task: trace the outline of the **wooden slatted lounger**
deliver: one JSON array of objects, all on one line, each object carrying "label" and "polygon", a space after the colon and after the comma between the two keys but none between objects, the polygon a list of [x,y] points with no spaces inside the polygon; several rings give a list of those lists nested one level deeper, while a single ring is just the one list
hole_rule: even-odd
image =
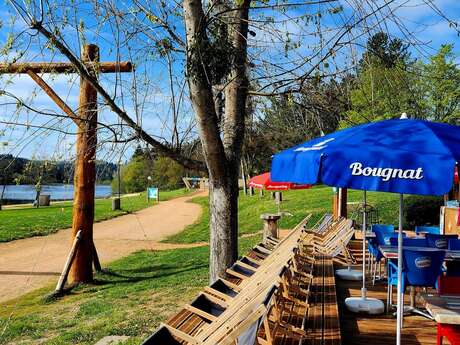
[{"label": "wooden slatted lounger", "polygon": [[[272,252],[261,246],[256,246],[254,249],[267,254],[263,260],[242,260],[233,267],[233,272],[239,274],[241,279],[240,286],[224,279],[219,280],[211,286],[205,289],[190,305],[186,305],[180,312],[168,320],[166,324],[156,334],[161,337],[174,334],[175,339],[181,339],[189,344],[217,336],[213,334],[225,323],[238,322],[238,317],[246,317],[254,311],[249,309],[255,306],[265,288],[274,278],[278,269],[293,256],[292,250],[296,244],[301,232],[301,227],[296,227],[288,236],[279,242]],[[246,292],[242,290],[241,286],[247,286]],[[235,322],[234,314],[239,314]]]},{"label": "wooden slatted lounger", "polygon": [[[201,328],[205,327],[208,321],[214,321],[220,318],[218,317],[213,320],[206,320],[206,318],[201,315],[200,320],[196,320],[196,314],[192,320],[189,318],[183,321],[183,317],[180,317],[181,321],[182,321],[179,327],[168,322],[169,325],[185,333],[191,334],[190,329],[192,332],[201,327]],[[275,273],[277,269],[273,270],[277,265],[277,261],[276,260],[271,263],[271,265],[267,268],[269,271],[262,275],[263,278],[273,282],[273,278],[269,278]],[[245,305],[247,301],[251,300],[250,296],[246,301],[241,291],[235,299],[240,297],[241,303],[238,305],[232,305],[234,311],[238,311],[242,305]],[[259,284],[256,280],[253,285],[259,286],[254,291],[256,297],[259,290],[263,288],[263,284]],[[232,313],[231,308],[227,308],[221,315],[225,313],[230,314]],[[280,253],[280,257],[286,257],[286,253]],[[184,329],[183,325],[187,325],[189,327]],[[190,326],[191,321],[193,321],[193,325]],[[186,310],[190,312],[190,307]],[[248,287],[251,283],[247,283]],[[208,319],[213,317],[208,316]],[[251,288],[247,290],[252,291]],[[212,302],[217,302],[216,300]]]},{"label": "wooden slatted lounger", "polygon": [[348,245],[354,235],[353,222],[350,220],[346,220],[342,222],[335,236],[331,237],[330,240],[322,244],[317,242],[314,246],[315,251],[324,254],[328,255],[334,258],[334,260],[341,263],[350,265],[356,261],[351,253],[348,248]]},{"label": "wooden slatted lounger", "polygon": [[316,224],[315,224],[310,228],[305,228],[306,232],[312,232],[316,234],[320,235],[326,231],[334,222],[334,220],[332,214],[328,214],[326,213],[318,220]]},{"label": "wooden slatted lounger", "polygon": [[312,242],[315,244],[319,244],[324,245],[334,240],[335,236],[339,233],[344,226],[347,221],[345,218],[341,218],[330,225],[326,231],[321,234],[318,234],[314,233],[313,240]]},{"label": "wooden slatted lounger", "polygon": [[[299,341],[306,336],[306,332],[302,328],[307,312],[309,306],[306,300],[309,294],[305,293],[299,294],[298,286],[302,286],[309,292],[311,280],[303,276],[306,280],[300,280],[296,284],[291,278],[293,266],[289,265],[284,271],[284,275],[275,299],[275,302],[270,313],[270,317],[264,321],[263,326],[259,333],[258,344],[263,345],[282,344],[299,344]],[[305,273],[309,274],[312,270],[312,265],[307,268]],[[297,281],[297,278],[293,280]]]}]

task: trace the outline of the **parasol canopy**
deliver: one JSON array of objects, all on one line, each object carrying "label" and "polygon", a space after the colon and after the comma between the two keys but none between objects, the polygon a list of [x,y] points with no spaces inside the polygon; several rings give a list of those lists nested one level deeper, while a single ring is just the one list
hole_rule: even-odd
[{"label": "parasol canopy", "polygon": [[440,123],[418,120],[401,120],[397,119],[369,123],[341,130],[322,137],[311,140],[276,154],[273,158],[271,169],[273,181],[286,181],[311,184],[321,182],[331,186],[364,190],[427,195],[443,195],[451,189],[454,178],[454,169],[456,162],[460,161],[460,127]]},{"label": "parasol canopy", "polygon": [[290,182],[272,182],[270,175],[270,171],[265,173],[252,177],[249,182],[249,186],[255,188],[276,191],[295,189],[306,189],[311,188],[311,185],[303,184],[298,184]]}]

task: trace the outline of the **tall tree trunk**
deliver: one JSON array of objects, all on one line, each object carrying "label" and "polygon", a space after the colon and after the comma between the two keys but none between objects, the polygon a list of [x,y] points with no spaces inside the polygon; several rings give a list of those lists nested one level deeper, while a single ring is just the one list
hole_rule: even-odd
[{"label": "tall tree trunk", "polygon": [[238,211],[237,207],[238,191],[238,176],[232,176],[230,174],[222,179],[210,179],[209,201],[210,205],[210,280],[214,281],[220,276],[224,276],[226,268],[230,267],[236,260],[238,256],[238,230],[237,217]]},{"label": "tall tree trunk", "polygon": [[232,65],[225,91],[225,107],[223,123],[223,139],[221,135],[219,125],[221,120],[216,112],[211,81],[212,71],[203,59],[203,54],[198,54],[209,41],[206,31],[207,19],[200,0],[183,0],[187,45],[187,77],[192,103],[194,108],[204,155],[209,174],[210,189],[209,193],[210,209],[210,282],[215,281],[219,276],[223,276],[227,267],[231,266],[238,256],[238,213],[237,206],[239,165],[244,133],[244,125],[247,90],[247,79],[245,74],[246,58],[247,20],[250,0],[246,0],[227,17],[229,24],[229,38],[232,43],[235,53],[235,60]]}]

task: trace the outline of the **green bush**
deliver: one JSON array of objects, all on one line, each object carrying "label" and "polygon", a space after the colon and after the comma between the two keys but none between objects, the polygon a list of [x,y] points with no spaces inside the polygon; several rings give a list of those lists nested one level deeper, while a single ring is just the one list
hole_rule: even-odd
[{"label": "green bush", "polygon": [[[148,181],[147,177],[151,174],[153,165],[151,160],[145,158],[141,156],[133,158],[129,163],[121,167],[121,193],[131,193],[144,191],[146,189]],[[118,181],[115,177],[112,182],[112,188],[113,192],[118,191]]]},{"label": "green bush", "polygon": [[404,216],[405,220],[404,229],[414,229],[416,225],[438,225],[439,223],[440,207],[443,206],[444,202],[442,197],[422,196],[408,196],[404,201]]},{"label": "green bush", "polygon": [[183,187],[183,183],[182,178],[185,174],[185,169],[175,161],[167,157],[159,157],[154,160],[152,179],[152,185],[164,189],[169,190],[178,188]]},{"label": "green bush", "polygon": [[[130,193],[144,191],[149,183],[150,186],[158,187],[162,190],[173,190],[183,187],[182,177],[185,175],[185,169],[176,162],[169,158],[165,157],[158,157],[153,160],[147,155],[138,155],[140,154],[134,156],[129,163],[121,167],[121,193]],[[112,189],[114,192],[118,191],[118,179],[115,177],[112,182]],[[147,181],[149,176],[151,177],[151,182]]]}]

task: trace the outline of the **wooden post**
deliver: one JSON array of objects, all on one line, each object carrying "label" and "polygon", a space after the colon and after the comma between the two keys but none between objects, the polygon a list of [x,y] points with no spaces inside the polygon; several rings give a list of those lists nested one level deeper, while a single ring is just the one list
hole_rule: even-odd
[{"label": "wooden post", "polygon": [[345,188],[341,188],[339,189],[338,198],[338,216],[340,217],[347,218],[347,189]]},{"label": "wooden post", "polygon": [[274,194],[274,198],[276,202],[277,203],[281,203],[282,201],[282,192],[280,191],[276,191]]},{"label": "wooden post", "polygon": [[243,190],[245,195],[247,195],[247,184],[245,172],[243,160],[241,158],[241,171],[243,183]]},{"label": "wooden post", "polygon": [[76,252],[82,236],[82,234],[81,230],[79,231],[78,231],[73,242],[72,246],[66,261],[62,272],[55,289],[55,293],[60,294],[62,291],[65,285],[69,271],[76,254]]},{"label": "wooden post", "polygon": [[268,237],[279,238],[278,229],[277,221],[282,217],[278,214],[263,214],[259,217],[263,220],[263,243],[266,243]]},{"label": "wooden post", "polygon": [[333,219],[336,220],[337,220],[339,216],[338,209],[338,202],[339,196],[338,189],[334,187],[333,188],[333,194],[332,205],[332,209]]},{"label": "wooden post", "polygon": [[[81,77],[80,88],[79,110],[77,115],[37,73],[77,73],[78,69],[71,62],[57,62],[53,63],[45,62],[27,62],[25,63],[0,63],[0,74],[27,74],[32,78],[66,115],[76,123],[78,129],[77,142],[77,155],[75,163],[74,194],[73,221],[72,240],[74,240],[77,230],[82,229],[82,242],[70,271],[69,281],[73,283],[92,281],[92,268],[93,256],[96,261],[93,240],[94,199],[95,179],[95,168],[97,137],[97,93],[90,83]],[[94,78],[99,73],[112,73],[131,72],[133,68],[131,62],[99,62],[99,48],[94,45],[85,45],[82,52],[82,61],[89,72]]]},{"label": "wooden post", "polygon": [[[83,230],[81,242],[69,274],[69,283],[87,283],[93,281],[93,273],[92,269],[93,257],[93,235],[94,203],[96,171],[95,168],[97,137],[97,92],[88,81],[82,78],[80,84],[79,111],[79,117],[82,123],[78,129],[77,140],[77,146],[74,182],[74,196],[73,213],[72,238],[76,235],[79,229]],[[89,62],[99,62],[99,48],[95,45],[84,45],[82,53],[82,59],[84,63]],[[93,76],[97,77],[97,71],[89,69]]]},{"label": "wooden post", "polygon": [[341,217],[347,218],[347,189],[345,188],[336,188],[334,189],[333,202],[333,215],[334,219],[337,219]]},{"label": "wooden post", "polygon": [[93,259],[94,267],[97,273],[102,271],[102,268],[99,259],[97,251],[93,241]]}]

